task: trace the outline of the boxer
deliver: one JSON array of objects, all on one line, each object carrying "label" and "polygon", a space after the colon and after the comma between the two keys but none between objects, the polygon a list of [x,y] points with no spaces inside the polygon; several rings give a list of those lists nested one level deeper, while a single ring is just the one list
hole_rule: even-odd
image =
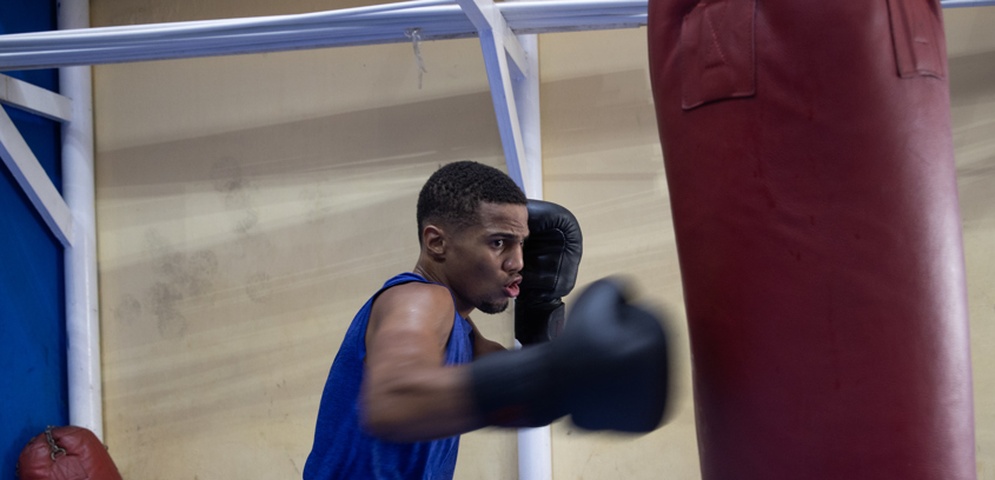
[{"label": "boxer", "polygon": [[[303,479],[406,478],[453,478],[460,434],[491,425],[507,426],[544,425],[568,414],[580,428],[644,432],[658,427],[666,399],[666,338],[658,318],[629,302],[619,281],[606,278],[581,294],[560,335],[548,335],[562,304],[560,297],[571,290],[580,258],[580,234],[574,218],[560,206],[529,201],[509,177],[497,169],[467,160],[443,166],[429,178],[419,194],[417,209],[420,251],[414,270],[392,277],[367,301],[351,323],[330,370],[319,409],[313,447],[304,468]],[[471,312],[499,313],[521,294],[541,314],[529,316],[542,334],[522,350],[510,351],[481,335],[470,318]],[[525,258],[538,258],[534,269],[525,270]]]}]

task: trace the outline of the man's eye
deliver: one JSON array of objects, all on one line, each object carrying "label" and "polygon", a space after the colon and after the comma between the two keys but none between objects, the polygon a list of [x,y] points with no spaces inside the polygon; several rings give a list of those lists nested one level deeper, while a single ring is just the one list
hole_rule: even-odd
[{"label": "man's eye", "polygon": [[493,240],[492,242],[492,246],[494,246],[496,248],[500,248],[504,246],[504,241],[503,239],[499,239],[497,240]]}]

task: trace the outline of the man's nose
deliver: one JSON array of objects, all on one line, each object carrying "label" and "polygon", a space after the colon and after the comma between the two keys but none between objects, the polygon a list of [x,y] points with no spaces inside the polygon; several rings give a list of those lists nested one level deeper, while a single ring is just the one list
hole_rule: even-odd
[{"label": "man's nose", "polygon": [[509,257],[504,264],[507,271],[514,273],[521,271],[524,266],[524,261],[523,246],[520,244],[513,248]]}]

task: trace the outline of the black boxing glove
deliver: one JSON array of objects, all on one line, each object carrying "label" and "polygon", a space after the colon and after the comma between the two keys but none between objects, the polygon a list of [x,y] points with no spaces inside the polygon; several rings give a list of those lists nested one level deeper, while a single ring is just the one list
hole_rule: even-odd
[{"label": "black boxing glove", "polygon": [[521,289],[515,303],[515,336],[522,345],[529,345],[550,340],[562,331],[565,317],[565,309],[561,298],[570,293],[575,284],[582,253],[582,234],[577,220],[569,210],[554,203],[538,200],[528,200],[528,225],[530,234],[523,247],[523,262]]},{"label": "black boxing glove", "polygon": [[628,302],[618,281],[605,278],[594,283],[582,292],[574,304],[562,335],[552,341],[519,350],[494,353],[471,363],[472,389],[477,410],[489,424],[520,427],[545,425],[565,415],[570,415],[574,424],[585,429],[644,433],[656,429],[662,422],[669,395],[668,339],[661,320],[648,311]]}]

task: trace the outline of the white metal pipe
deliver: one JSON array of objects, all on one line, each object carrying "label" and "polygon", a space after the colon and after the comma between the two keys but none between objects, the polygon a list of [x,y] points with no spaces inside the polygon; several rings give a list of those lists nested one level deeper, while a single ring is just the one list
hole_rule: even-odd
[{"label": "white metal pipe", "polygon": [[[540,85],[539,52],[537,35],[517,35],[518,41],[524,51],[527,75],[512,81],[523,146],[524,159],[522,171],[523,189],[528,198],[543,199],[542,144],[541,146]],[[537,428],[520,429],[517,434],[518,446],[518,454],[519,480],[552,480],[551,428],[546,426]]]},{"label": "white metal pipe", "polygon": [[[89,28],[79,31],[39,32],[22,34],[0,35],[0,70],[13,70],[195,57],[409,41],[405,33],[409,28],[419,28],[421,40],[458,38],[476,35],[476,30],[457,5],[445,0],[417,0],[373,6],[303,14],[157,24]],[[545,0],[533,1],[500,2],[496,5],[515,34],[530,34],[599,29],[633,28],[646,24],[646,0]],[[943,7],[992,6],[995,0],[941,0]]]},{"label": "white metal pipe", "polygon": [[[44,32],[0,36],[0,70],[180,58],[407,41],[405,30],[418,27],[423,40],[464,37],[475,35],[476,31],[457,5],[441,0],[419,0],[382,5],[303,14],[132,26],[102,27],[82,31]],[[565,0],[504,2],[496,4],[515,33],[539,33],[599,29],[631,28],[646,25],[646,0]],[[995,5],[995,0],[942,0],[943,7],[959,7]],[[184,41],[191,42],[198,47],[183,46]]]},{"label": "white metal pipe", "polygon": [[528,198],[543,199],[543,183],[540,102],[540,83],[538,35],[517,35],[518,40],[525,54],[525,61],[528,74],[523,78],[513,80],[514,93],[521,133],[525,160],[522,173],[524,184],[523,189]]},{"label": "white metal pipe", "polygon": [[[60,93],[72,100],[71,120],[62,126],[62,151],[63,195],[72,213],[74,244],[65,249],[64,257],[65,267],[69,420],[71,424],[91,429],[99,438],[103,439],[102,393],[100,362],[100,337],[97,284],[94,176],[94,152],[92,110],[92,85],[91,66],[75,66],[60,69]],[[89,0],[63,0],[59,2],[58,17],[59,29],[87,28],[89,24]]]},{"label": "white metal pipe", "polygon": [[941,0],[941,6],[945,8],[967,7],[988,6],[995,6],[995,0]]},{"label": "white metal pipe", "polygon": [[[446,0],[419,0],[373,6],[310,13],[242,18],[89,28],[81,31],[38,32],[3,36],[3,49],[16,51],[47,50],[59,46],[48,43],[70,41],[77,46],[111,42],[133,43],[145,40],[159,42],[182,38],[202,38],[207,35],[232,34],[264,31],[278,33],[285,29],[292,30],[310,27],[347,26],[376,27],[380,20],[389,19],[394,21],[425,22],[440,24],[460,22],[466,19],[458,5]],[[496,6],[516,32],[520,23],[535,19],[548,21],[565,17],[577,19],[559,24],[565,28],[584,28],[587,22],[605,23],[604,19],[610,17],[632,17],[645,19],[646,0],[574,0],[552,1],[545,0],[500,3]],[[995,0],[941,0],[943,7],[959,7],[995,5]]]},{"label": "white metal pipe", "polygon": [[520,429],[518,433],[518,446],[519,480],[548,480],[552,479],[551,436],[551,426],[545,426],[536,428]]}]

